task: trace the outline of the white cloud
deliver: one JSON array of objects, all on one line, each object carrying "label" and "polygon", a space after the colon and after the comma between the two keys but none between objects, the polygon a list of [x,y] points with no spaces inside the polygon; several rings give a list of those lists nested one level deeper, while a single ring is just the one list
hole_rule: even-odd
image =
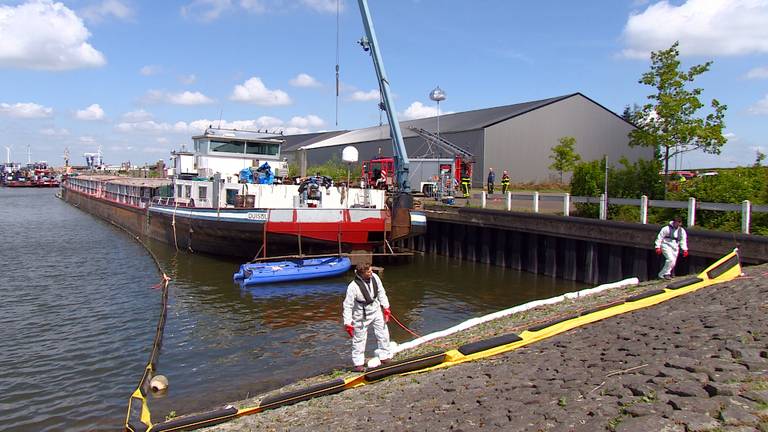
[{"label": "white cloud", "polygon": [[374,89],[366,92],[359,90],[354,91],[349,97],[349,100],[354,101],[362,102],[367,101],[374,101],[380,99],[380,94],[379,90]]},{"label": "white cloud", "polygon": [[181,14],[186,18],[190,18],[205,22],[216,20],[224,12],[232,8],[232,4],[231,0],[195,0],[181,8]]},{"label": "white cloud", "polygon": [[258,13],[258,14],[267,12],[268,8],[264,0],[240,0],[240,6],[244,9],[250,12],[254,13]]},{"label": "white cloud", "polygon": [[158,90],[150,90],[143,99],[146,103],[166,103],[176,105],[196,105],[209,104],[214,102],[214,100],[199,92],[194,92],[186,91],[179,93],[171,93]]},{"label": "white cloud", "polygon": [[437,115],[437,107],[427,106],[423,105],[421,102],[417,101],[411,104],[400,116],[402,120],[409,120],[421,118],[432,117]]},{"label": "white cloud", "polygon": [[16,118],[25,118],[29,119],[36,118],[43,118],[50,117],[53,113],[53,109],[34,103],[18,103],[14,104],[0,103],[0,115],[4,115]]},{"label": "white cloud", "polygon": [[183,75],[178,78],[181,83],[186,85],[190,85],[195,83],[197,78],[194,74],[189,74],[187,75]]},{"label": "white cloud", "polygon": [[150,76],[155,75],[160,73],[162,69],[160,66],[154,65],[144,65],[139,71],[140,74],[144,76]]},{"label": "white cloud", "polygon": [[104,65],[106,61],[102,53],[86,42],[90,35],[82,20],[71,10],[61,3],[55,3],[50,0],[39,0],[14,6],[0,6],[0,67],[43,70],[67,70],[88,67],[98,67]]},{"label": "white cloud", "polygon": [[128,112],[122,115],[122,119],[126,122],[133,123],[145,121],[152,119],[152,114],[142,109],[138,109],[140,110]]},{"label": "white cloud", "polygon": [[79,139],[80,142],[86,144],[91,144],[96,142],[95,138],[94,138],[90,136],[80,136]]},{"label": "white cloud", "polygon": [[252,77],[242,84],[235,87],[230,98],[231,100],[251,103],[259,105],[268,106],[288,105],[293,103],[287,93],[281,90],[271,90],[267,88],[259,77]]},{"label": "white cloud", "polygon": [[160,137],[156,139],[156,142],[160,144],[167,144],[169,141],[169,139],[165,137]]},{"label": "white cloud", "polygon": [[88,120],[90,121],[95,120],[99,120],[103,119],[105,114],[103,110],[99,104],[93,104],[85,109],[77,111],[75,117],[81,120]]},{"label": "white cloud", "polygon": [[[310,9],[318,12],[327,13],[336,13],[337,7],[337,0],[301,0],[302,4]],[[343,7],[343,1],[342,4]]]},{"label": "white cloud", "polygon": [[131,20],[134,15],[134,11],[124,3],[118,0],[104,0],[99,3],[92,4],[82,9],[81,13],[85,19],[94,22],[100,22],[111,16],[121,20]]},{"label": "white cloud", "polygon": [[313,77],[305,73],[301,73],[289,81],[292,86],[299,87],[319,87],[320,83]]},{"label": "white cloud", "polygon": [[310,128],[316,129],[324,126],[325,124],[324,120],[318,116],[311,114],[305,117],[297,116],[292,117],[290,121],[288,122],[289,126],[303,128],[303,129]]},{"label": "white cloud", "polygon": [[67,136],[70,134],[69,130],[68,130],[64,128],[59,129],[51,128],[44,128],[39,131],[41,135],[49,136],[54,137],[60,137]]},{"label": "white cloud", "polygon": [[642,12],[630,15],[623,31],[625,46],[622,53],[625,57],[648,59],[650,52],[668,48],[676,41],[680,41],[680,51],[682,55],[741,55],[757,53],[768,53],[768,0],[688,0],[677,6],[665,0],[654,3]]},{"label": "white cloud", "polygon": [[736,134],[731,132],[725,132],[727,133],[723,133],[723,135],[727,140],[729,143],[732,142],[736,142],[739,140]]},{"label": "white cloud", "polygon": [[748,112],[755,115],[768,115],[768,94],[747,109]]},{"label": "white cloud", "polygon": [[757,67],[752,69],[747,72],[746,77],[748,79],[768,79],[768,66],[761,67]]}]

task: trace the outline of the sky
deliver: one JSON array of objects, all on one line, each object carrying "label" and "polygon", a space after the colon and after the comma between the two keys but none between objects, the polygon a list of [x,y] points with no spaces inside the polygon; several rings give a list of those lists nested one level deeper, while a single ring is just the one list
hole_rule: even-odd
[{"label": "sky", "polygon": [[[85,164],[83,153],[101,150],[107,163],[151,164],[186,145],[209,125],[250,130],[283,131],[288,134],[361,128],[379,125],[378,92],[371,57],[356,43],[364,33],[357,0],[333,0],[136,0],[0,1],[0,159],[26,163],[29,149],[32,159],[61,167],[66,148],[74,165]],[[727,105],[725,136],[729,139],[719,156],[688,152],[676,162],[678,168],[725,167],[754,164],[757,151],[768,153],[768,0],[593,0],[569,1],[492,0],[368,0],[399,120],[436,116],[438,108],[428,95],[438,85],[448,97],[439,105],[441,114],[526,102],[579,92],[619,114],[629,105],[644,104],[655,89],[637,82],[650,67],[650,52],[665,49],[679,40],[683,70],[712,60],[711,69],[693,83],[704,90],[701,98],[707,107],[713,98]],[[340,96],[336,98],[335,67],[340,66]]]}]

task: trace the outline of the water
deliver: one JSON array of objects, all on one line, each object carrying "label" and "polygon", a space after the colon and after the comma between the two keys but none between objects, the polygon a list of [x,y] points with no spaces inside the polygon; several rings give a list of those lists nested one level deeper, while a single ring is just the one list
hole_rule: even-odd
[{"label": "water", "polygon": [[[3,271],[0,281],[0,341],[0,420],[6,430],[40,431],[121,429],[129,396],[135,388],[148,359],[160,308],[160,290],[151,287],[161,279],[152,259],[142,246],[122,231],[55,198],[53,190],[0,188],[0,261]],[[161,421],[173,410],[177,415],[216,407],[331,369],[349,366],[349,340],[341,323],[341,304],[349,278],[243,289],[231,282],[239,262],[177,252],[164,244],[148,243],[173,281],[169,293],[169,311],[157,372],[168,376],[171,385],[166,397],[149,399],[154,422]],[[441,257],[419,257],[386,267],[382,277],[396,318],[419,334],[442,330],[469,318],[582,287],[578,284],[485,265],[462,263]],[[394,341],[405,342],[413,337],[393,324],[390,329]]]}]

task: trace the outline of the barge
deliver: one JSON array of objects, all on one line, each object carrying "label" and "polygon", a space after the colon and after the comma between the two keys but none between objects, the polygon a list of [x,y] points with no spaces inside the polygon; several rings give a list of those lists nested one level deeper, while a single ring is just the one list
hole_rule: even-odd
[{"label": "barge", "polygon": [[201,135],[193,137],[194,151],[173,152],[174,167],[171,178],[156,179],[98,175],[69,176],[61,183],[62,199],[83,210],[122,227],[136,235],[146,236],[188,251],[250,259],[263,257],[372,251],[393,241],[424,233],[426,229],[426,218],[423,213],[407,208],[399,208],[383,189],[351,188],[326,177],[309,177],[297,182],[287,180],[287,162],[280,157],[281,139],[276,134],[209,128]]}]

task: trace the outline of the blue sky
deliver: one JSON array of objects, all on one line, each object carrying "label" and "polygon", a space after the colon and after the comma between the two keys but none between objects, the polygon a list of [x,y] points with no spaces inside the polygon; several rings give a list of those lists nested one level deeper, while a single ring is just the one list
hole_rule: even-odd
[{"label": "blue sky", "polygon": [[[356,0],[341,0],[339,52],[342,88],[336,125],[335,73],[337,37],[336,0],[193,0],[181,1],[83,0],[61,1],[0,1],[0,160],[5,161],[8,146],[13,160],[26,163],[28,144],[33,158],[61,166],[66,146],[74,164],[84,164],[82,154],[102,148],[106,162],[140,164],[164,159],[209,124],[246,129],[282,130],[291,133],[360,128],[379,124],[375,75],[369,58],[355,42],[364,34]],[[436,115],[436,106],[427,95],[437,84],[448,94],[440,109],[444,113],[486,108],[580,92],[619,114],[627,104],[642,104],[653,90],[636,82],[649,67],[649,51],[667,48],[678,39],[684,68],[710,60],[715,64],[694,83],[703,88],[706,105],[713,97],[728,106],[726,118],[728,142],[719,157],[687,152],[679,167],[735,166],[753,164],[757,150],[768,152],[768,0],[698,0],[676,1],[618,0],[551,1],[495,0],[368,0],[401,120]]]}]

